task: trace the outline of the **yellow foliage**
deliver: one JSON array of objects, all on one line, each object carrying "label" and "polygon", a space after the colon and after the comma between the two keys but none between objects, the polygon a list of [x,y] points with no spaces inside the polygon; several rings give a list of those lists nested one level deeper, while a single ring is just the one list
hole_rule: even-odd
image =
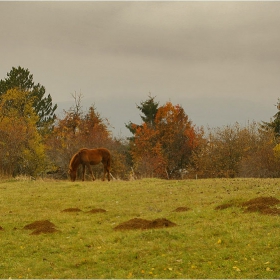
[{"label": "yellow foliage", "polygon": [[274,155],[277,159],[280,159],[280,144],[277,144],[273,149]]},{"label": "yellow foliage", "polygon": [[41,172],[44,164],[44,156],[45,158],[44,147],[41,137],[37,130],[36,125],[38,117],[32,106],[33,101],[28,92],[21,91],[17,89],[11,89],[1,97],[0,106],[0,133],[2,136],[0,148],[0,164],[2,168],[2,172],[8,173],[16,173],[18,172],[31,175],[35,175],[39,172]]}]

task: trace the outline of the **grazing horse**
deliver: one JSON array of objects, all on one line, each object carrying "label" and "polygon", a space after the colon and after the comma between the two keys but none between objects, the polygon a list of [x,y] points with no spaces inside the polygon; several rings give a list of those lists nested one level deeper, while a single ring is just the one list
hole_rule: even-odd
[{"label": "grazing horse", "polygon": [[84,181],[85,175],[85,169],[86,165],[87,167],[90,172],[92,176],[92,179],[95,180],[91,167],[91,165],[98,165],[101,161],[104,167],[104,172],[103,181],[105,180],[106,172],[108,175],[108,181],[110,181],[110,174],[111,156],[109,150],[108,150],[104,148],[93,149],[89,149],[83,148],[84,149],[80,149],[77,153],[73,155],[72,159],[70,161],[69,167],[69,171],[70,177],[73,182],[76,180],[77,170],[80,164],[82,164],[83,168],[83,176],[82,180]]}]

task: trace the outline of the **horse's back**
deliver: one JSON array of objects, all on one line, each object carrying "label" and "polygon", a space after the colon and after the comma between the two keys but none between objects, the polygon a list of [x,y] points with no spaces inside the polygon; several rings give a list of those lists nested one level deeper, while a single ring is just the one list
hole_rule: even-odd
[{"label": "horse's back", "polygon": [[104,148],[97,148],[99,149],[95,149],[98,150],[102,155],[106,156],[110,156],[110,151],[108,149]]},{"label": "horse's back", "polygon": [[105,148],[102,148],[92,149],[83,148],[78,151],[83,162],[90,162],[93,164],[98,163],[104,160],[106,160],[104,161],[110,160],[110,152],[109,150]]}]

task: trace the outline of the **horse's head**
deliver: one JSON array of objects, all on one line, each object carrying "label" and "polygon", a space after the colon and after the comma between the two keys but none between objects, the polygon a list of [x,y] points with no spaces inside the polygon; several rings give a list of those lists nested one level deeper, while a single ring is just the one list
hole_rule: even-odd
[{"label": "horse's head", "polygon": [[72,169],[70,167],[68,172],[70,176],[71,181],[74,182],[76,179],[76,171],[75,171]]}]

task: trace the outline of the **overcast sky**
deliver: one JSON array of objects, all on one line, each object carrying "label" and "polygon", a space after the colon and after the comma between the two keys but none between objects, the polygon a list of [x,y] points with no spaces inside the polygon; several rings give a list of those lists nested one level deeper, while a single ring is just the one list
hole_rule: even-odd
[{"label": "overcast sky", "polygon": [[280,94],[280,2],[0,2],[0,79],[4,79],[11,68],[20,66],[28,69],[33,75],[34,82],[44,85],[58,107],[58,113],[74,104],[70,93],[82,93],[84,110],[94,103],[101,116],[109,119],[115,136],[125,136],[130,135],[124,124],[130,121],[140,123],[139,111],[135,106],[148,98],[150,92],[162,106],[168,101],[182,106],[195,125],[212,127],[232,124],[237,121],[244,126],[249,121],[268,121],[277,111],[275,105]]}]

